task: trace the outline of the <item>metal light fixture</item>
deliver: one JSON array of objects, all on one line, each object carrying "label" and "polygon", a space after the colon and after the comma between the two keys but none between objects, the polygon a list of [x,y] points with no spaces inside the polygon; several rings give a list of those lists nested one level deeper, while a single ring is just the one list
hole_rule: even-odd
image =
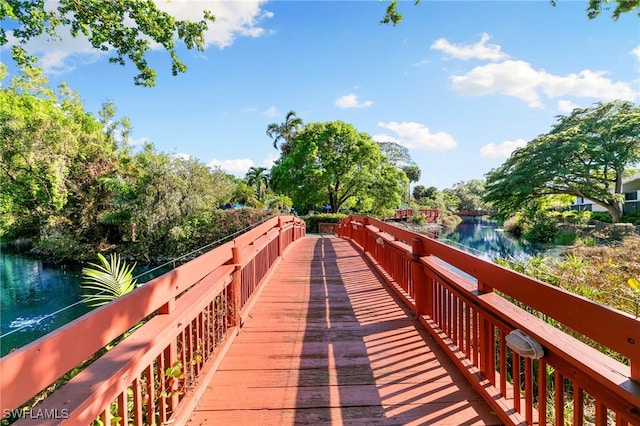
[{"label": "metal light fixture", "polygon": [[515,329],[508,334],[505,338],[507,347],[511,348],[515,352],[520,356],[534,359],[538,359],[544,357],[544,350],[541,344],[532,337],[526,334],[522,331],[518,329]]},{"label": "metal light fixture", "polygon": [[384,246],[384,241],[382,237],[377,237],[376,242],[379,245]]}]

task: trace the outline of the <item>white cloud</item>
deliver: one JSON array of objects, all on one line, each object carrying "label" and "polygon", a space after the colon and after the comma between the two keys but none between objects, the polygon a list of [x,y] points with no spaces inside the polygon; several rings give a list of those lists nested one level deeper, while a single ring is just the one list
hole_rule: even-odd
[{"label": "white cloud", "polygon": [[276,160],[280,158],[280,156],[275,154],[268,154],[266,158],[263,161],[262,166],[270,169],[271,168],[272,168]]},{"label": "white cloud", "polygon": [[605,77],[607,73],[604,71],[599,71],[583,70],[576,74],[573,73],[566,76],[554,76],[547,73],[543,83],[543,90],[548,96],[553,98],[568,95],[600,99],[608,101],[618,99],[633,101],[638,97],[638,92],[630,84],[622,82],[614,82]]},{"label": "white cloud", "polygon": [[573,111],[575,109],[580,107],[579,105],[569,100],[559,100],[557,104],[557,109],[561,112],[569,113]]},{"label": "white cloud", "polygon": [[335,102],[335,106],[342,108],[365,108],[369,107],[374,103],[371,101],[359,102],[356,94],[349,94],[338,98]]},{"label": "white cloud", "polygon": [[208,164],[209,167],[218,167],[230,173],[234,174],[238,176],[244,176],[250,167],[254,166],[254,162],[250,159],[246,158],[238,159],[232,159],[220,160],[213,158]]},{"label": "white cloud", "polygon": [[142,146],[146,144],[151,142],[148,138],[144,137],[139,138],[129,137],[127,141],[129,145],[134,146]]},{"label": "white cloud", "polygon": [[614,82],[606,77],[606,72],[586,70],[564,76],[553,75],[543,70],[536,70],[528,62],[517,60],[509,60],[499,63],[494,63],[476,67],[464,75],[456,75],[451,78],[454,90],[462,94],[478,96],[498,93],[522,99],[531,107],[543,107],[541,93],[550,98],[569,96],[591,98],[607,101],[618,99],[633,101],[638,98],[638,92],[627,82]]},{"label": "white cloud", "polygon": [[487,33],[483,33],[479,42],[470,45],[454,44],[443,38],[438,39],[431,45],[431,49],[436,50],[440,50],[448,56],[457,59],[465,60],[474,59],[480,59],[494,61],[506,59],[508,55],[501,51],[500,45],[488,44],[490,37]]},{"label": "white cloud", "polygon": [[177,159],[188,160],[192,158],[196,158],[193,155],[184,153],[176,153],[171,155],[172,157]]},{"label": "white cloud", "polygon": [[496,93],[501,93],[523,99],[532,107],[541,107],[542,105],[536,89],[543,81],[543,73],[536,71],[527,62],[510,60],[500,63],[494,63],[476,67],[466,74],[452,77],[453,87],[459,93],[478,96]]},{"label": "white cloud", "polygon": [[260,9],[266,0],[250,1],[235,1],[201,0],[197,1],[187,0],[155,0],[158,8],[169,13],[179,19],[201,20],[204,10],[210,10],[215,16],[215,23],[209,23],[209,29],[204,36],[207,44],[223,48],[231,45],[237,36],[259,37],[269,33],[260,25],[263,20],[272,18],[274,16],[272,12]]},{"label": "white cloud", "polygon": [[[272,34],[260,25],[263,21],[273,17],[273,13],[262,9],[265,0],[251,1],[191,0],[155,0],[158,8],[169,13],[179,19],[186,19],[198,21],[202,19],[204,10],[209,10],[215,15],[216,19],[214,23],[208,23],[209,28],[205,34],[205,42],[207,46],[214,45],[221,49],[230,46],[238,36],[253,37],[259,37]],[[30,41],[24,46],[28,52],[37,56],[42,67],[47,73],[58,74],[71,71],[79,65],[94,62],[108,53],[94,49],[83,34],[74,39],[66,27],[61,27],[59,31],[60,41],[51,41],[47,35]],[[9,30],[8,35],[9,42],[5,47],[18,43]],[[55,8],[57,1],[45,2],[48,10]],[[151,50],[158,50],[163,47],[157,43],[150,43]]]},{"label": "white cloud", "polygon": [[408,148],[418,148],[426,150],[443,150],[455,148],[458,144],[451,135],[443,132],[431,133],[429,129],[420,123],[414,122],[379,122],[378,126],[391,131],[398,136],[392,137],[383,134],[374,136],[374,140],[379,141],[393,141]]},{"label": "white cloud", "polygon": [[480,157],[484,159],[493,160],[503,158],[507,158],[518,148],[524,147],[527,143],[522,139],[518,139],[514,141],[505,141],[500,144],[491,143],[483,146],[480,151]]},{"label": "white cloud", "polygon": [[634,56],[638,59],[640,60],[640,45],[638,45],[638,46],[628,53]]},{"label": "white cloud", "polygon": [[260,115],[270,117],[274,117],[277,115],[279,115],[277,108],[275,106],[271,106],[264,111],[260,113]]}]

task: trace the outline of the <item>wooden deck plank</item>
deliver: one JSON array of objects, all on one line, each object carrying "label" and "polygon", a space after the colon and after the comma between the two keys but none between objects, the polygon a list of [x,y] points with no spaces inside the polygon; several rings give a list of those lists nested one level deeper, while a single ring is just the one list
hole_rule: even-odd
[{"label": "wooden deck plank", "polygon": [[272,277],[192,415],[189,425],[222,425],[353,424],[357,425],[384,424],[500,424],[498,420],[424,329],[384,286],[383,281],[376,275],[348,241],[335,238],[323,239],[308,237],[297,243],[287,254]]}]

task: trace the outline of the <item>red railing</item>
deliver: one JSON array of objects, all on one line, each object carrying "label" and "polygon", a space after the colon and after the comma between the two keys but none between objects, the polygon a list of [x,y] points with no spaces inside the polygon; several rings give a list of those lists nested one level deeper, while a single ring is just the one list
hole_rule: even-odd
[{"label": "red railing", "polygon": [[[434,240],[367,217],[350,216],[339,223],[338,235],[353,240],[444,349],[505,424],[640,425],[640,321],[631,316],[478,258]],[[539,359],[522,356],[507,346],[507,336],[517,328],[542,345],[545,354]],[[552,326],[550,322],[560,323],[576,333],[625,357],[629,366],[610,357]]]},{"label": "red railing", "polygon": [[[0,359],[0,389],[2,416],[18,416],[20,424],[91,424],[97,417],[104,425],[119,424],[125,425],[163,424],[184,422],[205,387],[196,385],[209,379],[231,343],[266,279],[289,245],[305,235],[305,223],[298,218],[281,216],[270,220],[235,239],[154,280],[113,302],[95,310],[30,344]],[[97,358],[68,382],[34,407],[18,413],[18,409],[44,389],[91,357]],[[105,353],[103,348],[115,340],[122,339]]]},{"label": "red railing", "polygon": [[[422,209],[417,211],[424,215],[428,223],[437,223],[441,212],[437,209]],[[388,219],[407,219],[411,217],[414,213],[414,209],[399,209]]]}]

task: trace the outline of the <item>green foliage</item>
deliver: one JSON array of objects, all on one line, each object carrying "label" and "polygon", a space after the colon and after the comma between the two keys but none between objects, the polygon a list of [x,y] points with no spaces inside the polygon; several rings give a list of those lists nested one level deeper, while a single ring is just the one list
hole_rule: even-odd
[{"label": "green foliage", "polygon": [[420,180],[421,172],[420,168],[416,165],[411,165],[413,166],[406,166],[402,167],[402,170],[405,174],[410,182],[416,182]]},{"label": "green foliage", "polygon": [[[615,6],[611,15],[612,19],[617,20],[622,14],[637,11],[640,7],[640,3],[632,0],[614,0]],[[611,8],[607,5],[612,2],[609,0],[588,0],[587,16],[591,19],[594,19],[600,14],[602,10],[610,10]],[[640,11],[638,11],[636,16],[640,17]],[[553,4],[555,5],[555,0],[553,0]]]},{"label": "green foliage", "polygon": [[268,125],[266,133],[273,141],[274,150],[278,148],[278,143],[281,141],[280,149],[283,155],[287,155],[294,149],[293,140],[295,135],[298,130],[303,124],[303,120],[296,115],[295,111],[291,111],[286,114],[284,123],[272,123]]},{"label": "green foliage", "polygon": [[324,214],[319,214],[300,217],[305,221],[306,225],[306,229],[308,233],[318,233],[318,223],[337,223],[348,215],[344,214],[338,213],[322,213]]},{"label": "green foliage", "polygon": [[83,295],[83,302],[94,307],[106,304],[132,291],[136,286],[136,282],[132,276],[135,265],[128,266],[120,260],[120,256],[112,253],[108,262],[102,254],[98,254],[99,264],[91,263],[91,267],[86,267],[82,269],[83,279],[82,288],[91,292]]},{"label": "green foliage", "polygon": [[591,218],[594,220],[600,221],[601,222],[612,223],[612,219],[610,214],[606,212],[591,212]]},{"label": "green foliage", "polygon": [[[636,15],[640,17],[640,3],[633,0],[588,0],[588,5],[586,9],[587,15],[589,19],[593,19],[600,15],[603,10],[611,10],[610,4],[615,3],[611,16],[612,20],[617,20],[623,14],[638,11]],[[381,24],[393,24],[394,27],[403,20],[403,15],[397,11],[398,4],[398,0],[390,0],[386,8],[384,16],[380,21]],[[558,0],[550,0],[551,6],[556,6]],[[421,4],[421,0],[415,0],[415,5]]]},{"label": "green foliage", "polygon": [[613,101],[605,104],[599,103],[590,108],[576,109],[568,116],[558,116],[558,122],[549,133],[539,136],[524,147],[516,150],[504,164],[488,173],[485,200],[492,203],[505,216],[511,215],[533,200],[549,196],[562,194],[587,198],[606,208],[611,215],[613,222],[618,222],[622,214],[623,199],[621,184],[625,170],[640,161],[640,107],[628,101]]},{"label": "green foliage", "polygon": [[[397,167],[402,169],[408,166],[416,166],[416,165],[409,152],[408,148],[399,144],[395,142],[377,142],[380,151],[387,159],[390,163]],[[419,176],[418,179],[412,181],[419,181]]]},{"label": "green foliage", "polygon": [[[206,10],[202,19],[197,22],[176,19],[169,14],[160,10],[153,0],[122,0],[106,1],[90,0],[78,1],[62,0],[53,7],[48,7],[45,1],[0,0],[0,19],[4,23],[0,29],[0,46],[11,44],[13,58],[20,66],[35,63],[35,58],[27,53],[23,47],[27,41],[48,35],[53,40],[59,39],[60,27],[67,27],[73,37],[85,36],[94,49],[112,53],[109,62],[124,65],[127,57],[137,68],[139,73],[134,79],[136,85],[155,86],[156,73],[149,65],[145,58],[150,49],[152,42],[163,47],[170,54],[172,75],[186,71],[186,66],[178,58],[175,43],[176,39],[183,41],[186,48],[203,51],[206,46],[204,35],[209,23],[214,23],[215,17]],[[13,29],[9,39],[7,27]]]},{"label": "green foliage", "polygon": [[416,225],[417,225],[421,226],[426,224],[427,220],[424,214],[423,214],[418,210],[414,210],[410,219],[410,222]]},{"label": "green foliage", "polygon": [[262,167],[250,167],[245,176],[245,180],[248,186],[252,187],[255,191],[255,195],[258,200],[263,200],[266,194],[269,187],[269,178],[268,173],[266,168]]},{"label": "green foliage", "polygon": [[[78,95],[62,85],[57,92],[49,88],[40,70],[32,67],[24,67],[21,75],[13,79],[10,85],[0,89],[0,171],[0,197],[3,201],[0,222],[0,238],[31,237],[46,229],[48,223],[74,218],[78,227],[68,231],[74,234],[81,235],[90,233],[98,211],[108,199],[103,189],[97,184],[97,180],[113,172],[117,165],[117,143],[105,133],[101,122],[85,111]],[[111,130],[122,128],[122,134],[127,135],[126,122],[115,120]]]},{"label": "green foliage", "polygon": [[[132,154],[127,142],[130,127],[127,118],[118,119],[112,102],[105,103],[97,118],[86,112],[78,96],[63,85],[56,91],[50,89],[38,68],[25,67],[22,74],[0,91],[0,239],[8,240],[22,237],[32,239],[36,251],[54,261],[80,261],[97,252],[116,249],[130,258],[155,260],[154,256],[176,256],[210,242],[207,238],[224,237],[213,229],[218,225],[217,207],[231,201],[238,186],[235,180],[218,169],[212,169],[192,158],[184,158],[159,152],[149,143],[139,153]],[[287,199],[280,199],[279,203],[286,205]],[[221,232],[229,231],[223,225]]]},{"label": "green foliage", "polygon": [[637,211],[632,213],[626,214],[622,217],[621,222],[630,223],[635,225],[640,226],[640,211]]},{"label": "green foliage", "polygon": [[271,171],[272,186],[275,191],[283,193],[291,198],[297,210],[306,211],[314,209],[322,205],[330,205],[333,211],[339,211],[341,207],[348,205],[362,212],[370,212],[374,214],[382,214],[396,208],[399,203],[407,181],[405,174],[388,162],[381,154],[377,145],[368,134],[357,132],[353,126],[339,121],[320,123],[310,123],[297,133],[290,143],[292,150],[288,153],[283,153]]},{"label": "green foliage", "polygon": [[575,233],[571,232],[561,232],[557,234],[556,234],[553,239],[553,243],[557,245],[572,245],[577,241],[578,237],[579,236]]},{"label": "green foliage", "polygon": [[489,210],[490,206],[486,204],[483,200],[485,193],[485,186],[484,181],[477,179],[466,182],[460,181],[454,185],[453,192],[459,201],[458,208],[461,211],[470,211]]}]

